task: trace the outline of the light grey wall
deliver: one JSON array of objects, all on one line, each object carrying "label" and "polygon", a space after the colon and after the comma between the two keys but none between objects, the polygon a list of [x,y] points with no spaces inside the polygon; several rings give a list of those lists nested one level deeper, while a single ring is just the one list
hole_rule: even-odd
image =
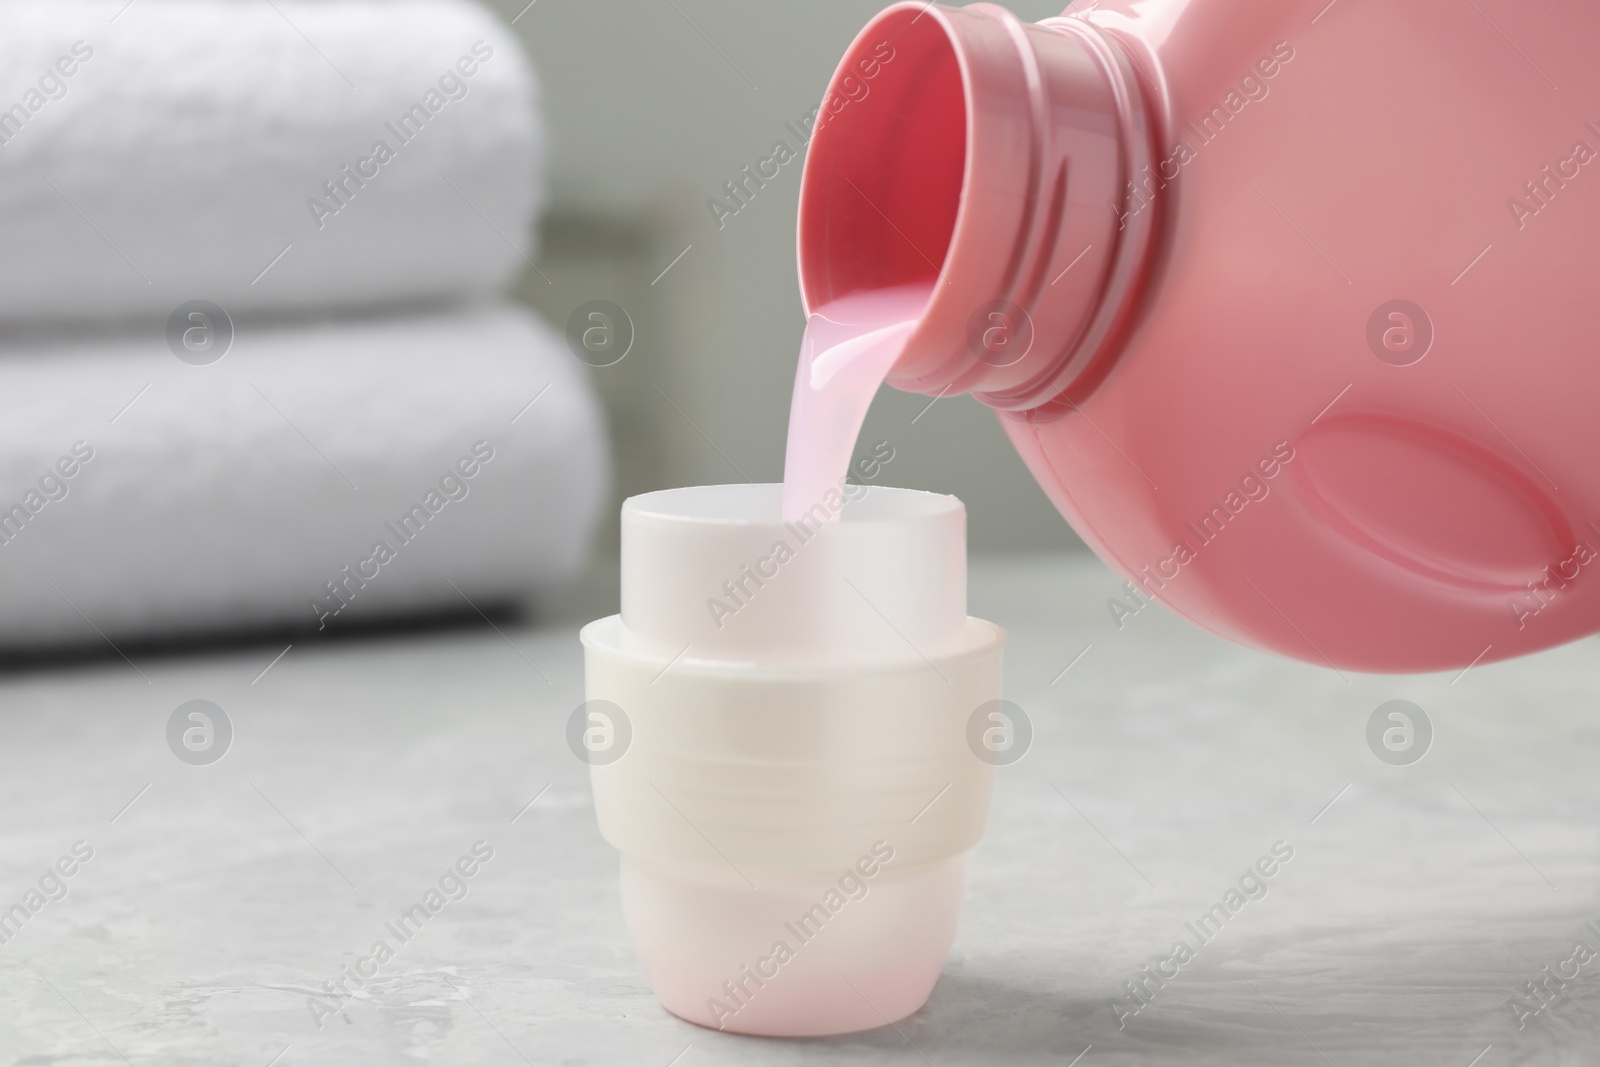
[{"label": "light grey wall", "polygon": [[[678,484],[781,479],[789,393],[803,324],[797,285],[794,236],[801,161],[792,163],[719,231],[705,202],[745,166],[769,155],[776,140],[800,147],[784,125],[811,113],[848,41],[882,5],[868,0],[811,0],[787,3],[728,0],[536,0],[491,0],[523,37],[540,72],[551,139],[551,219],[540,264],[549,282],[530,273],[523,291],[560,326],[576,305],[599,296],[623,305],[635,323],[639,340],[623,364],[594,372],[618,427],[619,486],[627,492]],[[884,389],[868,419],[862,442],[890,441],[896,450],[883,482],[956,493],[968,504],[972,547],[978,551],[1024,551],[1081,546],[1010,448],[992,413],[968,398],[943,399],[924,413],[929,399]],[[1029,20],[1059,13],[1061,0],[1008,3]],[[687,247],[688,253],[652,285],[651,280]]]}]

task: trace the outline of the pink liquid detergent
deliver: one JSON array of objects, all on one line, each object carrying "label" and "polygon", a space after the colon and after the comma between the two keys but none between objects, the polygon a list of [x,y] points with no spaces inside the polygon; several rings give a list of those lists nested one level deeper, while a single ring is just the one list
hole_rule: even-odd
[{"label": "pink liquid detergent", "polygon": [[[876,391],[900,355],[932,294],[932,285],[915,284],[885,289],[863,290],[830,303],[810,315],[802,343],[791,407],[783,496],[783,520],[797,521],[843,487],[855,442]],[[837,506],[813,513],[829,522],[837,518]]]},{"label": "pink liquid detergent", "polygon": [[[1107,0],[1091,9],[1028,25],[998,6],[893,5],[862,30],[834,75],[805,167],[798,234],[802,296],[812,315],[796,384],[784,509],[793,518],[842,481],[854,437],[879,382],[932,396],[971,393],[993,409],[1042,487],[1090,546],[1130,581],[1129,611],[1152,600],[1228,638],[1323,665],[1385,672],[1458,668],[1547,648],[1600,630],[1600,359],[1600,245],[1600,6],[1441,0]],[[981,340],[998,320],[1016,343],[1001,360]]]}]

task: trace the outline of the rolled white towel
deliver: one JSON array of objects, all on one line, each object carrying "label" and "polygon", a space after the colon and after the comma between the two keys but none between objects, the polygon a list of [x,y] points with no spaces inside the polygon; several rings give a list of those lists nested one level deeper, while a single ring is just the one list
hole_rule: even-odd
[{"label": "rolled white towel", "polygon": [[601,415],[583,369],[554,332],[523,310],[497,305],[441,313],[268,329],[241,325],[226,356],[207,366],[176,359],[162,337],[28,343],[12,339],[0,354],[0,643],[13,646],[175,633],[300,624],[316,629],[395,610],[469,607],[529,598],[572,574],[583,560],[607,486],[608,463]]},{"label": "rolled white towel", "polygon": [[366,305],[494,291],[528,260],[542,154],[533,75],[517,41],[500,19],[466,0],[7,0],[0,10],[0,249],[0,320],[163,317],[184,301],[207,298],[236,314],[257,308]]}]

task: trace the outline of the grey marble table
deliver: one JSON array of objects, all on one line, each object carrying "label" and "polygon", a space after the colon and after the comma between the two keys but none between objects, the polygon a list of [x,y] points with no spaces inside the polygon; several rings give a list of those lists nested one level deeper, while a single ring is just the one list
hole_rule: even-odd
[{"label": "grey marble table", "polygon": [[[618,906],[617,857],[597,835],[585,770],[563,745],[563,722],[581,698],[581,657],[571,616],[500,633],[488,627],[364,640],[253,647],[190,657],[133,656],[0,675],[0,910],[22,902],[25,919],[0,949],[0,1063],[21,1065],[624,1064],[688,1067],[717,1064],[1422,1064],[1461,1067],[1600,1062],[1600,960],[1573,962],[1579,939],[1600,950],[1600,854],[1600,651],[1591,640],[1520,662],[1415,678],[1344,675],[1241,650],[1151,608],[1115,628],[1105,603],[1121,583],[1092,560],[1060,557],[975,566],[972,610],[1009,627],[1007,695],[1029,711],[1037,735],[1026,759],[999,771],[988,836],[970,857],[963,929],[928,1006],[897,1027],[829,1040],[773,1041],[719,1034],[674,1019],[656,1005],[627,940]],[[1409,767],[1380,762],[1365,740],[1369,715],[1392,698],[1415,701],[1433,724],[1431,751]],[[165,740],[172,710],[193,698],[222,706],[235,730],[227,756],[210,766],[181,763]],[[475,847],[493,853],[425,925],[402,943],[387,926]],[[1205,942],[1189,930],[1276,843],[1294,854]],[[324,989],[382,938],[396,948],[351,998],[331,1008]],[[1150,965],[1171,974],[1135,1015],[1125,985]],[[1579,972],[1545,1005],[1524,991],[1549,968]],[[1177,939],[1199,948],[1181,966],[1171,961]],[[1507,1001],[1528,998],[1522,1025]]]}]

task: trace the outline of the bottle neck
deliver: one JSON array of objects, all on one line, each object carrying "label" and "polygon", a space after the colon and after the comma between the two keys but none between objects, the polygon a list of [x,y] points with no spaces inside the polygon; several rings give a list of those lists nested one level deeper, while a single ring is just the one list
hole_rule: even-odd
[{"label": "bottle neck", "polygon": [[907,1],[884,10],[855,39],[830,83],[807,157],[800,202],[799,261],[802,292],[808,313],[859,290],[917,284],[930,287],[929,305],[887,381],[898,388],[933,395],[969,392],[991,407],[1021,412],[1081,396],[1104,375],[1141,290],[1159,217],[1156,211],[1129,212],[1124,206],[1136,175],[1154,158],[1152,124],[1131,60],[1113,37],[1076,16],[1026,24],[993,3],[954,8]]}]

